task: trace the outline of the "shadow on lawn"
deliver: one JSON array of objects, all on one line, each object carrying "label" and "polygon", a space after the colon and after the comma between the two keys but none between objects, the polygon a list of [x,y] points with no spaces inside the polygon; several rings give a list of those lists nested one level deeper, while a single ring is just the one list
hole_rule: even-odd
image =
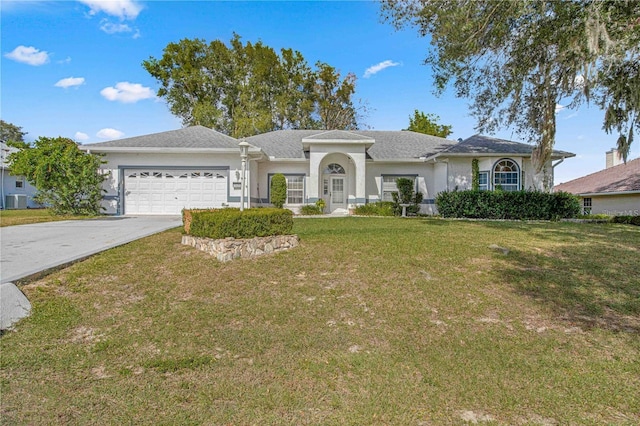
[{"label": "shadow on lawn", "polygon": [[[530,297],[540,303],[550,306],[557,314],[559,318],[586,329],[597,327],[619,332],[640,333],[640,280],[638,276],[638,260],[640,252],[637,242],[629,239],[622,241],[614,237],[620,231],[612,228],[611,232],[598,232],[583,238],[573,239],[574,235],[565,235],[566,242],[554,248],[546,248],[536,251],[511,250],[506,259],[505,267],[497,272],[503,281],[512,283],[516,292]],[[559,238],[555,235],[548,238]]]}]

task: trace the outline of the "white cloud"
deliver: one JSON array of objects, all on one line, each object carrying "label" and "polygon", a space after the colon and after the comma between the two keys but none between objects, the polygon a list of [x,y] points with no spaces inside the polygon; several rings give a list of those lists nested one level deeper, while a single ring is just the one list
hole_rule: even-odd
[{"label": "white cloud", "polygon": [[125,103],[134,103],[144,99],[154,98],[155,96],[153,91],[150,87],[145,87],[140,84],[136,84],[127,82],[119,82],[113,87],[107,87],[101,90],[101,95],[111,101],[117,101]]},{"label": "white cloud", "polygon": [[555,112],[556,114],[565,109],[565,106],[558,104],[556,104],[555,108]]},{"label": "white cloud", "polygon": [[132,32],[133,30],[129,25],[121,23],[115,24],[106,20],[103,20],[100,29],[104,32],[108,34],[123,33]]},{"label": "white cloud", "polygon": [[67,88],[77,86],[84,84],[85,80],[85,79],[81,77],[77,78],[73,77],[68,77],[70,78],[65,78],[58,81],[54,86],[57,87]]},{"label": "white cloud", "polygon": [[29,47],[21,45],[17,47],[11,52],[6,54],[5,53],[5,57],[20,62],[35,66],[39,66],[45,64],[49,62],[49,56],[48,52],[39,50],[31,46]]},{"label": "white cloud", "polygon": [[95,15],[101,12],[111,16],[117,17],[122,20],[135,20],[138,15],[142,11],[143,7],[140,3],[134,0],[78,0],[82,3],[90,7],[89,15]]},{"label": "white cloud", "polygon": [[118,130],[111,128],[104,128],[97,132],[96,136],[103,139],[116,139],[124,137],[124,133]]},{"label": "white cloud", "polygon": [[382,62],[381,62],[366,69],[364,74],[364,78],[368,78],[373,75],[389,67],[393,67],[401,64],[397,62],[393,62],[392,60],[386,60]]},{"label": "white cloud", "polygon": [[71,62],[71,57],[68,56],[67,58],[63,60],[57,61],[58,64],[67,64]]},{"label": "white cloud", "polygon": [[74,138],[77,141],[85,141],[89,139],[89,137],[86,133],[80,132],[79,131],[75,133]]}]

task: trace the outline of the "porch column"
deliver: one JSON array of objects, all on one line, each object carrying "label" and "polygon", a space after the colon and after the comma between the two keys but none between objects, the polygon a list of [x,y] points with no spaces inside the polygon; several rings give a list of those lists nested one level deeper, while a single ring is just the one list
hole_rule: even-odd
[{"label": "porch column", "polygon": [[324,156],[324,153],[318,153],[311,151],[310,153],[309,172],[308,185],[306,189],[306,195],[309,203],[315,203],[319,198],[319,174],[320,164]]},{"label": "porch column", "polygon": [[365,204],[366,200],[366,155],[363,151],[362,153],[352,153],[351,156],[354,162],[356,171],[356,177],[355,175],[356,185],[355,189],[356,203],[357,205],[361,205]]}]

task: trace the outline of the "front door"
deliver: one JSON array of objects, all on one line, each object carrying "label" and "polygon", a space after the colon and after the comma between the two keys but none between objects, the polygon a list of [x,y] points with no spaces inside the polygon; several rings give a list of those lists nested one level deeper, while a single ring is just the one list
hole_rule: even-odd
[{"label": "front door", "polygon": [[345,190],[345,178],[343,177],[332,176],[330,179],[330,202],[329,211],[333,212],[337,209],[346,209]]}]

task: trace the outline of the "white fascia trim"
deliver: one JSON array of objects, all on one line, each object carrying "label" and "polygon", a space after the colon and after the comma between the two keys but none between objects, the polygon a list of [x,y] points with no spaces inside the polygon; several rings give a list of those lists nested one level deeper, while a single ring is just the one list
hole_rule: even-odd
[{"label": "white fascia trim", "polygon": [[303,158],[279,158],[272,156],[268,156],[270,157],[264,157],[266,158],[270,161],[275,162],[296,163],[309,162],[309,159]]},{"label": "white fascia trim", "polygon": [[384,159],[380,160],[372,159],[368,159],[365,161],[369,162],[372,162],[378,164],[383,164],[387,163],[391,164],[408,163],[421,163],[425,162],[425,158],[401,158],[397,159]]},{"label": "white fascia trim", "polygon": [[[422,161],[427,161],[434,160],[440,157],[468,157],[472,158],[483,157],[513,157],[530,158],[532,154],[520,153],[510,153],[438,153],[428,157]],[[566,154],[568,155],[552,155],[550,160],[556,160],[568,158],[575,157],[575,154],[571,153]]]},{"label": "white fascia trim", "polygon": [[640,190],[633,190],[632,191],[628,191],[606,192],[584,193],[583,193],[576,194],[583,197],[606,196],[627,195],[629,195],[640,194]]},{"label": "white fascia trim", "polygon": [[[240,156],[239,149],[219,148],[167,148],[155,147],[151,148],[141,147],[93,147],[90,145],[85,145],[80,147],[81,150],[89,152],[100,153],[178,153],[182,154],[205,153],[230,154],[236,154]],[[250,149],[249,153],[256,153],[256,151],[251,151]]]}]

